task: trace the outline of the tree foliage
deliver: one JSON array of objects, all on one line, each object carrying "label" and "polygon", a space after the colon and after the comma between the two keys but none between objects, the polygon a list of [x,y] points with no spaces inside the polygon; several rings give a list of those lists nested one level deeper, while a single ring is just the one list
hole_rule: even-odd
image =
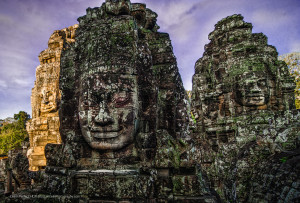
[{"label": "tree foliage", "polygon": [[295,103],[296,109],[300,109],[300,72],[297,71],[299,70],[293,70],[295,71],[289,73],[295,78],[296,87],[295,90]]},{"label": "tree foliage", "polygon": [[0,129],[0,154],[7,154],[9,150],[16,148],[21,146],[22,141],[24,141],[28,136],[26,129],[26,121],[30,119],[30,115],[23,111],[21,111],[17,114],[14,114],[14,118],[17,122],[7,123],[3,123],[3,125]]}]

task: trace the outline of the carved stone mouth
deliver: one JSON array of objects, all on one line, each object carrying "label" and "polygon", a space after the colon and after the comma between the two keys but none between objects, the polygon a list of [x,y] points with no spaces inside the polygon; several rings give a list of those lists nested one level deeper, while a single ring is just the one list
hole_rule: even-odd
[{"label": "carved stone mouth", "polygon": [[248,98],[251,98],[251,100],[260,101],[260,100],[264,100],[264,97],[260,96],[252,96]]},{"label": "carved stone mouth", "polygon": [[119,136],[119,133],[117,132],[92,132],[91,134],[94,138],[101,139],[107,139],[114,138]]},{"label": "carved stone mouth", "polygon": [[248,104],[251,104],[257,106],[264,105],[266,100],[265,96],[263,95],[249,95],[248,94],[247,99]]},{"label": "carved stone mouth", "polygon": [[106,128],[94,126],[91,129],[91,135],[95,138],[101,139],[105,139],[114,138],[119,136],[120,132],[123,128],[121,127],[117,129]]},{"label": "carved stone mouth", "polygon": [[248,94],[250,97],[261,97],[265,95],[261,93],[253,93],[251,94],[252,93]]},{"label": "carved stone mouth", "polygon": [[266,97],[262,94],[248,94],[247,96],[248,98],[257,99],[263,99]]},{"label": "carved stone mouth", "polygon": [[55,106],[51,105],[43,105],[41,108],[41,112],[47,112],[51,111],[55,109]]},{"label": "carved stone mouth", "polygon": [[114,132],[118,132],[122,130],[122,127],[115,128],[113,127],[104,127],[92,126],[91,128],[91,132],[100,133],[105,133]]}]

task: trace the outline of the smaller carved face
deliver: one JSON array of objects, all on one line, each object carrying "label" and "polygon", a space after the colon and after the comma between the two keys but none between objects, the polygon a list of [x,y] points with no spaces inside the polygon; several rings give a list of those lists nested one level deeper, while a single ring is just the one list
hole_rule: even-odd
[{"label": "smaller carved face", "polygon": [[270,94],[269,86],[268,82],[269,82],[266,77],[266,73],[250,72],[251,73],[246,73],[242,75],[238,78],[237,84],[237,88],[235,93],[237,102],[244,106],[260,106],[264,105],[268,102]]},{"label": "smaller carved face", "polygon": [[42,113],[46,113],[56,111],[56,108],[57,104],[56,106],[55,96],[51,91],[47,90],[44,89],[41,94],[41,100],[42,98],[41,105],[41,111]]},{"label": "smaller carved face", "polygon": [[136,80],[135,76],[112,74],[114,75],[106,75],[100,72],[100,74],[90,75],[82,81],[79,99],[79,120],[82,134],[84,138],[91,147],[95,149],[106,150],[117,150],[133,142],[135,134],[135,125],[134,125],[137,115],[137,99]]}]

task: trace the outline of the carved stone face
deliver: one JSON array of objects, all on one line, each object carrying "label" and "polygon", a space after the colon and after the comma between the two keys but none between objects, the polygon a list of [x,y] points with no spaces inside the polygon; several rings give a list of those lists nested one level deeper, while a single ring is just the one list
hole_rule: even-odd
[{"label": "carved stone face", "polygon": [[243,75],[239,77],[239,80],[237,85],[236,94],[236,98],[237,102],[245,106],[260,106],[264,105],[268,102],[270,94],[268,81],[266,77],[265,73],[251,72],[249,73],[243,74]]},{"label": "carved stone face", "polygon": [[97,74],[89,75],[82,81],[79,99],[79,119],[82,135],[87,142],[92,148],[102,150],[118,150],[133,142],[135,134],[135,121],[137,116],[138,110],[136,81],[136,77],[131,75],[120,75],[114,74],[108,75],[101,73]]},{"label": "carved stone face", "polygon": [[41,113],[46,113],[55,111],[57,110],[56,106],[57,107],[55,99],[55,96],[51,91],[47,90],[44,89],[41,94],[41,100],[42,98],[41,105]]}]

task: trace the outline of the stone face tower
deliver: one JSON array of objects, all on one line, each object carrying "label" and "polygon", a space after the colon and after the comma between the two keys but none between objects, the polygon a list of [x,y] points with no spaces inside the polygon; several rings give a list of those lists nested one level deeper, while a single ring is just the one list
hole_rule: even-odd
[{"label": "stone face tower", "polygon": [[[295,177],[290,176],[288,181],[281,180],[280,184],[275,185],[270,184],[269,190],[262,194],[268,193],[268,196],[260,196],[258,186],[263,185],[260,181],[267,176],[276,176],[281,174],[269,174],[267,166],[273,165],[269,162],[274,161],[275,168],[281,163],[279,159],[274,159],[274,154],[278,155],[288,151],[292,154],[299,146],[298,138],[300,130],[299,121],[299,112],[295,111],[294,96],[294,89],[295,85],[293,79],[289,74],[288,69],[285,63],[277,59],[278,54],[275,47],[267,44],[267,37],[261,33],[252,33],[252,24],[243,21],[242,15],[233,15],[219,21],[215,26],[215,30],[209,34],[210,43],[205,46],[205,51],[202,58],[197,61],[195,67],[195,75],[193,76],[192,109],[196,119],[196,141],[199,145],[202,166],[207,172],[216,190],[228,201],[237,202],[259,202],[263,200],[272,202],[286,196],[279,197],[274,191],[285,186],[291,187],[290,182],[296,181]],[[291,170],[291,174],[298,172]]]},{"label": "stone face tower", "polygon": [[[188,132],[189,119],[186,104],[186,95],[178,69],[170,39],[168,34],[157,31],[159,27],[156,23],[157,14],[147,8],[145,4],[132,3],[128,0],[107,0],[100,8],[88,8],[86,15],[79,18],[79,25],[76,31],[75,43],[65,43],[61,55],[59,87],[61,91],[61,99],[59,112],[61,144],[49,143],[45,148],[47,163],[39,193],[44,195],[33,197],[33,199],[42,201],[43,198],[54,199],[54,203],[73,199],[73,202],[104,202],[108,201],[117,202],[175,202],[216,202],[217,198],[206,184],[196,160],[193,148],[193,142]],[[39,109],[35,114],[42,115]]]},{"label": "stone face tower", "polygon": [[64,43],[74,43],[75,32],[77,25],[76,25],[60,30],[55,31],[51,36],[48,42],[48,48],[41,52],[39,56],[40,65],[36,69],[36,79],[34,87],[32,90],[31,102],[32,108],[32,119],[27,124],[27,129],[30,139],[30,148],[27,153],[28,158],[29,160],[30,170],[35,171],[40,169],[46,166],[46,159],[44,153],[44,148],[47,143],[61,143],[61,140],[59,132],[59,121],[58,110],[61,97],[59,89],[60,61],[61,52],[64,45]]}]

